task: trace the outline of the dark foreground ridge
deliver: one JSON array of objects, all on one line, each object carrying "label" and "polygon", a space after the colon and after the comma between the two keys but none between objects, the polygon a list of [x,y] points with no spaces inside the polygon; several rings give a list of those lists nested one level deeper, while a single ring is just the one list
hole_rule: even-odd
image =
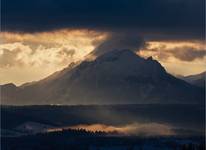
[{"label": "dark foreground ridge", "polygon": [[173,137],[154,137],[150,138],[130,137],[115,137],[109,136],[111,137],[105,136],[85,136],[87,135],[79,136],[71,136],[70,131],[66,131],[62,133],[58,132],[59,133],[50,133],[19,137],[13,137],[1,138],[2,150],[23,150],[21,149],[31,150],[35,149],[42,150],[49,150],[54,149],[63,150],[67,149],[78,150],[93,150],[100,149],[109,150],[113,149],[122,150],[142,150],[152,149],[156,150],[160,149],[164,149],[177,150],[175,149],[184,150],[204,150],[205,146],[204,142],[204,138],[200,137],[183,138]]}]

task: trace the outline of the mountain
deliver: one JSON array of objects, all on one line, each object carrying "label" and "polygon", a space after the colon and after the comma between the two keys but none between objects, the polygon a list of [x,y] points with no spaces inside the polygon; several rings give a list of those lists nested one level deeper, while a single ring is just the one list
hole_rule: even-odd
[{"label": "mountain", "polygon": [[205,87],[205,81],[206,75],[206,71],[204,72],[203,72],[199,74],[192,75],[186,76],[181,76],[180,78],[185,81],[193,85],[195,85],[199,87]]},{"label": "mountain", "polygon": [[18,105],[39,104],[138,104],[161,103],[202,103],[204,100],[204,90],[202,89],[187,83],[168,74],[158,61],[152,59],[152,57],[145,59],[140,57],[130,50],[115,50],[104,54],[92,61],[85,61],[70,65],[62,71],[57,72],[46,78],[37,82],[34,82],[17,87],[12,84],[2,85],[2,104],[14,104]]}]

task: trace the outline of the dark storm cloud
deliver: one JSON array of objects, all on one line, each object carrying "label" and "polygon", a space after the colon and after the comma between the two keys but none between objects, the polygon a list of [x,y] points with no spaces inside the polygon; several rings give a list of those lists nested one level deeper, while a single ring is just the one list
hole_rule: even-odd
[{"label": "dark storm cloud", "polygon": [[139,35],[134,33],[128,32],[125,32],[121,33],[111,33],[111,34],[106,40],[96,47],[92,53],[93,55],[98,56],[106,52],[111,51],[117,49],[129,49],[133,51],[137,51],[141,48],[145,46],[146,44],[143,38],[138,36]]},{"label": "dark storm cloud", "polygon": [[85,28],[99,30],[114,31],[118,32],[118,30],[132,30],[139,33],[139,32],[154,34],[158,36],[158,38],[165,38],[162,34],[176,38],[203,38],[204,34],[204,0],[104,0],[100,1],[96,0],[20,0],[22,1],[14,0],[2,0],[2,31],[21,31],[26,32],[45,31],[62,28]]}]

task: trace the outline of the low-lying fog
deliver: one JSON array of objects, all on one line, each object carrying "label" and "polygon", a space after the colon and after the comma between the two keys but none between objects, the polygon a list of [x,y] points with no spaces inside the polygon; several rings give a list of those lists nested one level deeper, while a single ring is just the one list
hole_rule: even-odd
[{"label": "low-lying fog", "polygon": [[100,124],[83,124],[67,127],[70,129],[86,129],[84,130],[95,132],[100,131],[109,133],[110,132],[115,132],[121,135],[125,135],[132,136],[130,135],[141,136],[163,136],[176,135],[176,134],[172,128],[168,125],[156,123],[144,123],[132,123],[134,124],[130,124],[123,126],[118,126],[120,127],[110,125]]}]

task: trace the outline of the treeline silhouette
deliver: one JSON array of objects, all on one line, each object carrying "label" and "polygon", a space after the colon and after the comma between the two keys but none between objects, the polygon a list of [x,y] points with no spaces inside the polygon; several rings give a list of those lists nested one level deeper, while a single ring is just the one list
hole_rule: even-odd
[{"label": "treeline silhouette", "polygon": [[1,149],[4,150],[100,150],[102,149],[107,150],[111,149],[132,150],[142,150],[150,148],[155,149],[160,149],[183,150],[205,150],[204,137],[194,138],[188,138],[190,139],[185,138],[181,139],[173,137],[150,137],[145,138],[124,136],[114,136],[114,133],[108,133],[100,131],[93,132],[91,131],[87,131],[84,129],[64,129],[61,131],[57,131],[31,135],[26,136],[14,137],[1,137]]},{"label": "treeline silhouette", "polygon": [[58,131],[53,130],[55,131],[41,133],[35,134],[38,136],[59,136],[74,137],[80,137],[84,136],[89,137],[104,136],[116,136],[121,134],[116,131],[112,131],[108,132],[98,130],[96,131],[92,131],[81,128],[76,128],[78,129],[61,129],[60,131],[56,130]]}]

